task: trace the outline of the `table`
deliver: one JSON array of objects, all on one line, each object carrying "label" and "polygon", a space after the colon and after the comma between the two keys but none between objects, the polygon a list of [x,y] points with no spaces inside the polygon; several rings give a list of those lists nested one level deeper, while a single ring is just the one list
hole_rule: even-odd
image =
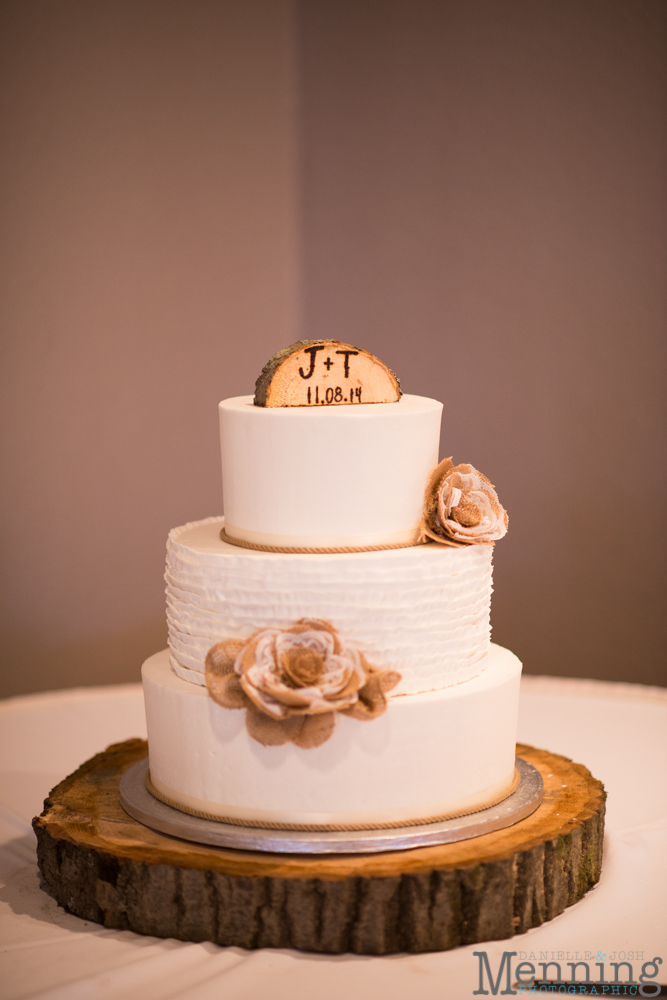
[{"label": "table", "polygon": [[[459,1000],[478,990],[479,961],[472,952],[484,950],[495,974],[504,951],[517,951],[516,962],[525,959],[570,961],[587,951],[611,961],[631,960],[637,979],[642,963],[660,955],[667,961],[667,891],[667,690],[634,685],[542,677],[523,678],[518,739],[566,755],[586,765],[608,788],[605,859],[601,883],[582,900],[551,922],[512,939],[432,954],[382,957],[313,955],[289,951],[249,951],[151,938],[108,930],[65,913],[40,888],[30,821],[53,785],[106,745],[135,736],[146,737],[140,684],[60,691],[10,699],[0,704],[0,995],[3,1000],[223,1000],[252,1000],[265,996],[275,1000],[332,1000],[381,997],[385,1000]],[[667,982],[667,970],[658,979]]]}]

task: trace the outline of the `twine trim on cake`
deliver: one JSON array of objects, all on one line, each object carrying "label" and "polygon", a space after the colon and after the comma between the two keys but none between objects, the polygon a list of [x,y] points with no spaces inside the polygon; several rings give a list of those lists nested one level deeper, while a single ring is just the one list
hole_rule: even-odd
[{"label": "twine trim on cake", "polygon": [[220,532],[220,537],[222,541],[244,548],[267,552],[294,554],[324,554],[351,553],[390,550],[412,547],[429,543],[429,539],[406,542],[381,544],[366,546],[313,547],[277,546],[255,543],[229,536],[223,527]]},{"label": "twine trim on cake", "polygon": [[459,810],[424,818],[377,823],[323,824],[304,824],[280,822],[269,823],[264,821],[221,816],[192,808],[177,802],[156,789],[150,780],[150,769],[145,772],[145,785],[150,794],[167,805],[180,811],[196,817],[239,827],[302,832],[346,832],[394,829],[405,827],[428,825],[476,814],[501,803],[511,796],[518,788],[521,780],[519,772],[515,766],[512,784],[508,790],[484,803],[470,809]]}]

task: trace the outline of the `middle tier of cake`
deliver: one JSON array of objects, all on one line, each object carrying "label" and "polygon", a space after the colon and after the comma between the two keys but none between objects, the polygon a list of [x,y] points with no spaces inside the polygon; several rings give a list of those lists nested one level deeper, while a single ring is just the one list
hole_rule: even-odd
[{"label": "middle tier of cake", "polygon": [[223,639],[245,639],[261,628],[285,628],[302,618],[325,619],[344,635],[348,644],[362,651],[374,667],[399,671],[402,679],[392,694],[415,694],[440,690],[478,676],[485,669],[490,643],[490,609],[493,545],[475,545],[455,549],[433,543],[395,550],[326,554],[293,554],[243,550],[220,539],[224,518],[211,518],[172,530],[167,545],[167,611],[171,665],[181,679],[204,685],[204,661],[209,648]]}]

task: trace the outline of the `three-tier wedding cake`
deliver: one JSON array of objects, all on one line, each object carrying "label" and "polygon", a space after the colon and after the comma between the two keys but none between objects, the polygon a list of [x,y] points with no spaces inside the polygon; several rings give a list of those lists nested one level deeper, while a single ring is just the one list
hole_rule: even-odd
[{"label": "three-tier wedding cake", "polygon": [[441,402],[402,393],[392,372],[365,351],[333,341],[303,341],[277,354],[261,373],[255,395],[224,400],[219,406],[225,515],[175,528],[168,537],[166,570],[169,649],[150,658],[143,666],[152,794],[180,810],[241,825],[289,829],[370,829],[426,822],[479,810],[508,796],[515,787],[515,737],[521,664],[512,653],[489,642],[493,543],[506,533],[507,517],[490,482],[471,466],[438,461]]}]

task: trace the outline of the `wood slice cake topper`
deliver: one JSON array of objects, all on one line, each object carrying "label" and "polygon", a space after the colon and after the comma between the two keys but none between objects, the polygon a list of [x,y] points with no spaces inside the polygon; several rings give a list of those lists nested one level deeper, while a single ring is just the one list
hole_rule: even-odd
[{"label": "wood slice cake topper", "polygon": [[277,353],[265,366],[257,381],[254,402],[259,407],[278,407],[336,405],[395,402],[400,399],[401,391],[398,379],[381,361],[366,351],[341,342],[330,340],[308,340],[295,343]]}]

